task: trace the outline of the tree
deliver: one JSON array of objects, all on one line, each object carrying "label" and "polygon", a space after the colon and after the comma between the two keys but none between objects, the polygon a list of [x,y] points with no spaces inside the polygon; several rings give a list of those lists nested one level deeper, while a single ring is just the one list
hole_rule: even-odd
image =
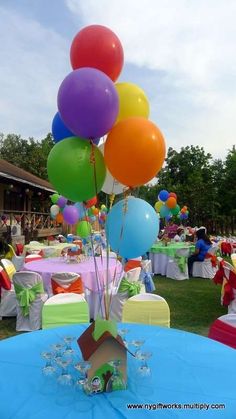
[{"label": "tree", "polygon": [[29,140],[22,139],[21,136],[13,134],[8,134],[5,138],[2,133],[0,136],[0,158],[4,159],[13,164],[44,179],[47,179],[47,158],[50,151],[54,144],[52,139],[52,135],[48,134],[42,141],[38,141],[31,137]]}]

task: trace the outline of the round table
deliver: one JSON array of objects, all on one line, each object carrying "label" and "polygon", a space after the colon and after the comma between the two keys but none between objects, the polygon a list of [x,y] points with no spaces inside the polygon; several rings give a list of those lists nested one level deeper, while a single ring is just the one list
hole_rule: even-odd
[{"label": "round table", "polygon": [[24,246],[24,251],[26,254],[29,253],[36,253],[42,251],[46,256],[47,254],[47,250],[50,251],[50,256],[60,257],[58,256],[60,256],[63,249],[72,246],[72,244],[68,243],[59,243],[55,245],[34,244],[28,244]]},{"label": "round table", "polygon": [[[23,334],[0,342],[0,384],[1,392],[0,419],[44,419],[48,417],[52,419],[76,419],[80,418],[97,419],[107,417],[120,419],[125,418],[142,418],[213,419],[234,419],[236,408],[235,380],[236,372],[236,351],[215,341],[193,334],[178,330],[137,324],[125,325],[129,330],[126,340],[139,339],[145,339],[143,350],[151,350],[153,355],[148,362],[152,372],[151,376],[147,378],[140,377],[136,372],[140,362],[128,354],[128,390],[99,394],[89,397],[82,393],[71,390],[71,398],[68,405],[60,405],[59,390],[53,380],[53,390],[48,393],[47,380],[41,373],[41,368],[45,363],[40,356],[41,351],[50,350],[50,344],[60,342],[62,337],[69,334],[78,337],[85,329],[87,325],[78,325]],[[75,340],[74,345],[80,358],[80,353]],[[129,409],[128,405],[137,406]]]},{"label": "round table", "polygon": [[[113,288],[116,290],[123,276],[123,269],[121,263],[114,258],[109,258],[108,267],[107,266],[107,258],[103,257],[95,257],[95,260],[91,257],[87,260],[83,262],[77,263],[72,262],[68,263],[61,257],[59,258],[48,258],[25,263],[24,268],[26,270],[37,272],[41,274],[43,281],[45,290],[49,296],[53,295],[52,291],[51,280],[52,275],[59,272],[72,272],[77,273],[81,276],[85,291],[85,297],[89,305],[90,314],[90,318],[95,318],[100,311],[101,301],[101,294],[104,290],[105,284],[112,284]],[[96,269],[95,266],[95,261],[96,263]]]},{"label": "round table", "polygon": [[160,240],[160,242],[153,245],[149,251],[149,255],[150,259],[152,262],[152,270],[154,274],[160,274],[166,276],[167,268],[168,263],[170,258],[174,258],[177,250],[184,249],[189,249],[189,253],[190,255],[193,251],[194,253],[195,246],[182,242],[173,243],[171,242],[166,245],[162,242]]},{"label": "round table", "polygon": [[[117,284],[121,278],[123,272],[121,263],[114,258],[110,258],[108,264],[108,270],[107,267],[107,258],[95,257],[95,261],[91,256],[88,260],[78,263],[71,262],[67,263],[63,258],[59,257],[57,258],[48,258],[25,263],[24,268],[25,270],[36,271],[42,275],[45,287],[45,290],[51,292],[51,275],[60,272],[73,272],[78,273],[81,277],[85,288],[97,292],[104,288],[107,282]],[[96,268],[94,267],[96,262]]]}]

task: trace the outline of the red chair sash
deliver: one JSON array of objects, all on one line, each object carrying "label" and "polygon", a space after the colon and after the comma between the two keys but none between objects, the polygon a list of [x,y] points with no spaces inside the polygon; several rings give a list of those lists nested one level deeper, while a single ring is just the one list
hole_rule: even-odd
[{"label": "red chair sash", "polygon": [[0,289],[1,287],[7,290],[10,290],[11,288],[11,282],[6,272],[1,268],[0,269]]},{"label": "red chair sash", "polygon": [[235,349],[236,349],[236,328],[233,326],[220,320],[221,319],[218,319],[214,321],[214,322],[211,326],[209,332],[208,337],[215,340],[225,344]]},{"label": "red chair sash", "polygon": [[208,253],[205,255],[205,259],[211,259],[211,261],[212,267],[216,267],[217,265],[217,259],[216,255],[215,255]]}]

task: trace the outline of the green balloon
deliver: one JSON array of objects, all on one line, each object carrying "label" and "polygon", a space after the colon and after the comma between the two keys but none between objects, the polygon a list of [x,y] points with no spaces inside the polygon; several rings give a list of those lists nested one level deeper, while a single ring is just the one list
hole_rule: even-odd
[{"label": "green balloon", "polygon": [[51,200],[53,204],[56,204],[60,196],[59,194],[55,193],[54,194],[50,196]]},{"label": "green balloon", "polygon": [[170,209],[170,210],[172,214],[173,215],[177,215],[180,211],[180,206],[177,204],[174,208]]},{"label": "green balloon", "polygon": [[82,221],[78,223],[76,227],[76,234],[82,238],[84,238],[88,237],[91,233],[92,230],[91,225],[89,222],[85,221]]},{"label": "green balloon", "polygon": [[60,194],[65,197],[74,202],[80,202],[88,200],[94,197],[102,188],[106,174],[106,169],[103,156],[99,149],[95,146],[93,146],[93,151],[91,144],[87,140],[76,137],[71,137],[64,140],[60,141],[53,147],[48,156],[47,165],[48,176],[50,181]]}]

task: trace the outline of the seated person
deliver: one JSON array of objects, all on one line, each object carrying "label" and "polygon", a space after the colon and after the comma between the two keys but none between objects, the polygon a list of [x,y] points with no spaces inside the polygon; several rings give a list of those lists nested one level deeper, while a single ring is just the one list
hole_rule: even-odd
[{"label": "seated person", "polygon": [[184,228],[182,227],[178,227],[177,232],[177,233],[174,237],[174,241],[177,242],[184,242],[186,237],[184,232]]},{"label": "seated person", "polygon": [[204,261],[206,255],[212,244],[210,240],[206,234],[206,230],[205,227],[200,227],[196,232],[197,240],[195,246],[195,252],[188,259],[188,269],[189,277],[193,276],[192,275],[193,262],[197,261]]},{"label": "seated person", "polygon": [[167,235],[169,239],[175,238],[174,237],[177,233],[178,225],[176,224],[174,224],[173,220],[170,220],[166,227],[165,228],[165,235]]}]

